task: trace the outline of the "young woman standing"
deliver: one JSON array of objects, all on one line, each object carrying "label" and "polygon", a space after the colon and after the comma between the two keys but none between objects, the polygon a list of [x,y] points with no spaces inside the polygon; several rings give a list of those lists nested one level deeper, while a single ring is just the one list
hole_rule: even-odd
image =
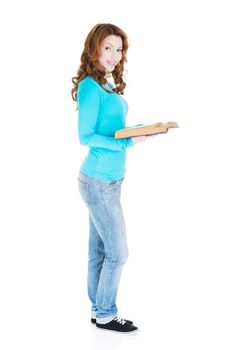
[{"label": "young woman standing", "polygon": [[[120,318],[117,314],[116,298],[123,266],[128,256],[128,249],[124,216],[120,200],[121,187],[126,169],[126,149],[152,136],[141,136],[115,140],[114,135],[116,130],[125,128],[128,108],[126,100],[122,97],[126,84],[123,79],[124,65],[128,48],[128,42],[127,35],[118,27],[112,24],[106,23],[96,25],[89,33],[86,39],[77,76],[72,78],[74,85],[72,89],[72,99],[77,102],[78,114],[78,130],[80,143],[89,147],[89,152],[81,165],[78,180],[80,194],[89,212],[89,248],[88,271],[88,293],[91,303],[91,321],[100,329],[129,333],[135,332],[139,329],[131,321]],[[114,80],[115,87],[107,79],[112,76]]]}]

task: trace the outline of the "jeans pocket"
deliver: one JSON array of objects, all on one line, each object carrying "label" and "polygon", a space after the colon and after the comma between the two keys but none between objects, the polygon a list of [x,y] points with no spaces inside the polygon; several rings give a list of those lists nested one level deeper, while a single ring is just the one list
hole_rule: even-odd
[{"label": "jeans pocket", "polygon": [[111,180],[113,181],[109,181],[105,184],[101,185],[101,189],[104,197],[106,199],[111,200],[115,198],[116,198],[116,194],[119,198],[120,197],[121,185],[121,180]]},{"label": "jeans pocket", "polygon": [[114,185],[118,183],[120,181],[115,180],[111,180],[113,181],[110,181],[110,185]]}]

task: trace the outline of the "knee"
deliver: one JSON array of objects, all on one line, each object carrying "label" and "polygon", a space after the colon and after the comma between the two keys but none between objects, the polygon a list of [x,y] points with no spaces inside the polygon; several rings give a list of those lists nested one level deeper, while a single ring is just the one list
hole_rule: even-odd
[{"label": "knee", "polygon": [[112,264],[116,266],[117,266],[125,264],[128,258],[128,251],[122,251],[124,252],[119,252],[115,254],[112,254],[108,256],[106,256],[107,261],[108,261]]}]

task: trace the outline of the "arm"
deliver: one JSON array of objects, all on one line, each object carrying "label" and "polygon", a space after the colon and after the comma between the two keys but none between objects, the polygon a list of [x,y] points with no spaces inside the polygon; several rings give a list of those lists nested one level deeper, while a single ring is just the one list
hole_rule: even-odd
[{"label": "arm", "polygon": [[130,138],[120,139],[117,140],[110,136],[106,136],[96,133],[96,126],[100,104],[100,97],[101,99],[99,88],[95,82],[89,80],[85,80],[79,87],[77,96],[78,110],[78,131],[80,143],[89,147],[97,147],[109,149],[115,151],[119,151],[134,145],[134,141]]}]

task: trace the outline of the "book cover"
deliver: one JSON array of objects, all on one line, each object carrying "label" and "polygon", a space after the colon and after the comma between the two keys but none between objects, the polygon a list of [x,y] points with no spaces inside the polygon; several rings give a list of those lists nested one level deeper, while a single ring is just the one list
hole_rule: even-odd
[{"label": "book cover", "polygon": [[132,137],[134,136],[153,135],[151,134],[165,133],[170,128],[177,128],[179,127],[177,123],[175,122],[169,122],[165,123],[161,122],[159,123],[143,124],[137,125],[134,127],[127,127],[123,129],[117,130],[115,133],[115,139]]}]

